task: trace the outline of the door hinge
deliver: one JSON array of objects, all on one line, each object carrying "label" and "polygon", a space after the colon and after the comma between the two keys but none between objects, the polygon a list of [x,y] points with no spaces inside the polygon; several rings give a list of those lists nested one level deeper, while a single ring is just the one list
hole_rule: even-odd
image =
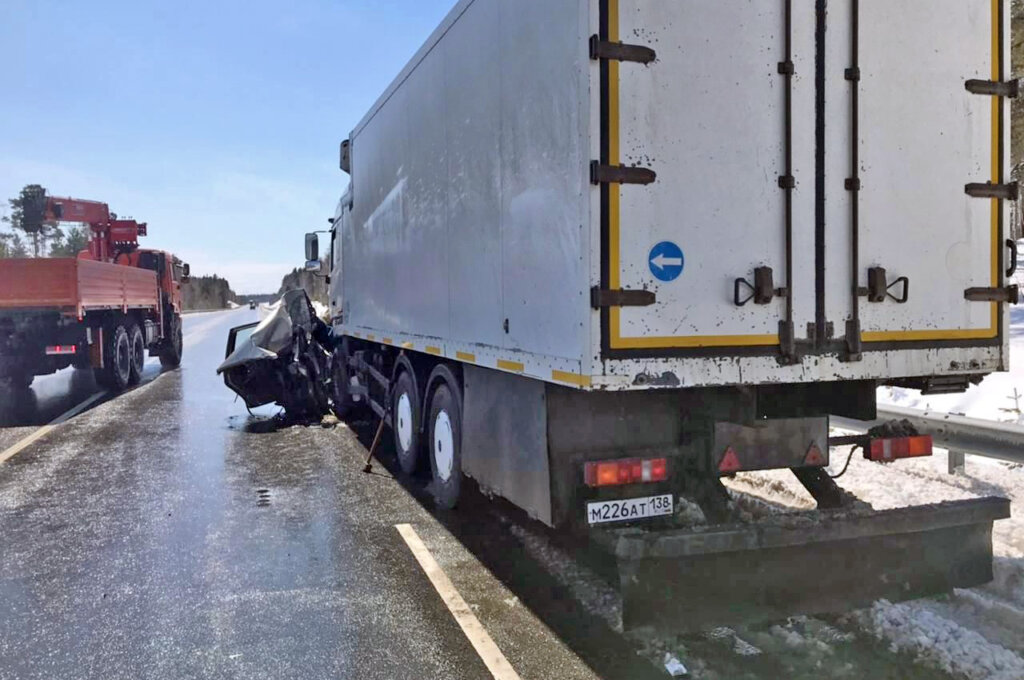
[{"label": "door hinge", "polygon": [[[754,271],[754,283],[752,284],[744,278],[737,278],[734,282],[734,304],[739,307],[743,307],[751,301],[759,305],[769,304],[776,297],[784,297],[787,293],[786,288],[774,288],[772,267],[757,267]],[[745,297],[743,296],[745,288],[749,294]]]},{"label": "door hinge", "polygon": [[1004,82],[978,79],[966,80],[965,86],[968,92],[979,95],[985,95],[1012,98],[1017,98],[1019,95],[1019,80],[1016,79]]},{"label": "door hinge", "polygon": [[846,322],[846,352],[842,360],[849,363],[858,362],[863,359],[862,346],[861,325],[859,319],[848,319]]},{"label": "door hinge", "polygon": [[656,173],[649,168],[605,165],[597,161],[592,161],[590,171],[591,183],[596,185],[605,183],[612,184],[636,184],[645,185],[653,183],[657,177]]},{"label": "door hinge", "polygon": [[594,287],[591,290],[591,305],[593,309],[598,309],[610,307],[644,307],[654,305],[657,297],[653,291],[645,290],[611,290]]},{"label": "door hinge", "polygon": [[1019,286],[1015,285],[1011,285],[1006,287],[976,287],[965,290],[964,296],[967,301],[996,302],[1015,304],[1019,304],[1020,300]]},{"label": "door hinge", "polygon": [[1018,182],[1012,182],[1003,184],[989,183],[975,183],[967,184],[964,191],[970,196],[976,198],[989,198],[1005,200],[1016,200],[1018,197]]},{"label": "door hinge", "polygon": [[794,324],[783,320],[779,322],[779,331],[780,353],[778,360],[779,365],[795,365],[801,362],[800,358],[796,350],[796,345]]},{"label": "door hinge", "polygon": [[656,60],[657,56],[655,50],[645,46],[630,44],[626,44],[619,42],[602,41],[598,35],[593,35],[590,39],[590,59],[595,60],[604,60],[627,61],[648,64]]},{"label": "door hinge", "polygon": [[[860,297],[866,297],[871,303],[881,303],[887,299],[891,299],[900,304],[906,303],[909,298],[909,277],[900,277],[891,283],[888,282],[886,269],[881,267],[873,267],[868,270],[868,286],[859,288],[857,292]],[[894,295],[889,291],[902,284],[902,293],[898,296]]]}]

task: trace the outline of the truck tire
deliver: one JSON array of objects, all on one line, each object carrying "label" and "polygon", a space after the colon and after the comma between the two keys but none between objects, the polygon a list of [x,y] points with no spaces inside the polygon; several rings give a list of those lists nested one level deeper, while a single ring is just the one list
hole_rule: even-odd
[{"label": "truck tire", "polygon": [[430,461],[433,478],[432,486],[436,504],[443,509],[455,509],[460,497],[463,477],[461,462],[461,441],[462,437],[461,402],[457,380],[447,367],[439,366],[434,372],[441,377],[430,400],[428,445],[430,453]]},{"label": "truck tire", "polygon": [[403,370],[395,382],[392,392],[392,414],[393,424],[392,429],[396,454],[400,467],[405,474],[412,475],[421,469],[423,461],[421,454],[422,449],[421,426],[422,415],[420,401],[414,381],[408,370]]},{"label": "truck tire", "polygon": [[175,368],[180,366],[183,352],[183,341],[181,317],[177,313],[172,317],[170,332],[164,347],[160,352],[159,356],[161,364],[164,368]]},{"label": "truck tire", "polygon": [[95,379],[100,386],[115,391],[122,391],[128,386],[131,373],[131,347],[128,332],[124,323],[120,322],[115,325],[104,329],[104,344],[103,349],[104,367],[95,369]]},{"label": "truck tire", "polygon": [[145,340],[141,329],[138,324],[134,323],[128,327],[127,331],[129,339],[130,351],[130,372],[128,385],[138,385],[141,381],[144,367],[146,350]]}]

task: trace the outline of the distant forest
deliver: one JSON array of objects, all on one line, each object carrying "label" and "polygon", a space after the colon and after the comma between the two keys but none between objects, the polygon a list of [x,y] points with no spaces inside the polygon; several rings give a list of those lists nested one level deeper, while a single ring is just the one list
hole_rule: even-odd
[{"label": "distant forest", "polygon": [[231,289],[228,281],[215,275],[208,276],[194,276],[186,283],[182,285],[183,306],[185,310],[210,310],[227,308],[230,302],[235,302],[237,297]]},{"label": "distant forest", "polygon": [[239,295],[234,292],[227,280],[216,275],[204,276],[193,276],[188,283],[182,284],[183,302],[184,308],[189,311],[223,309],[228,307],[229,303],[246,304],[251,302],[266,303],[275,301],[285,292],[296,289],[305,289],[311,300],[327,304],[328,300],[328,291],[325,277],[313,274],[297,267],[283,277],[278,291],[273,294],[255,294]]},{"label": "distant forest", "polygon": [[328,288],[325,277],[308,272],[300,268],[296,268],[284,277],[278,292],[279,295],[294,289],[304,289],[311,300],[328,305]]}]

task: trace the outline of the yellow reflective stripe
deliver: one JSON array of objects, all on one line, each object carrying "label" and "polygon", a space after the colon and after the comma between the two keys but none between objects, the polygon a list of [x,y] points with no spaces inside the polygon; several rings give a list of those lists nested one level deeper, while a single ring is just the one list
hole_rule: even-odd
[{"label": "yellow reflective stripe", "polygon": [[441,355],[442,353],[441,348],[434,346],[425,346],[425,352],[429,354],[436,355]]},{"label": "yellow reflective stripe", "polygon": [[[1002,169],[999,162],[1000,152],[1003,137],[1000,122],[1000,110],[1004,105],[1003,97],[992,97],[992,183],[1002,182]],[[1003,37],[1000,33],[1000,20],[1002,16],[1002,0],[992,0],[992,51],[993,55],[992,80],[997,83],[1002,80],[1002,67],[1000,55]],[[991,205],[992,287],[1000,287],[1002,274],[999,270],[999,254],[1001,249],[999,215],[1000,206],[999,199],[992,199]],[[998,303],[993,302],[990,306],[991,310],[991,322],[993,335],[998,335]]]},{"label": "yellow reflective stripe", "polygon": [[497,361],[497,368],[504,370],[518,372],[525,372],[525,367],[523,363],[499,359]]},{"label": "yellow reflective stripe", "polygon": [[[990,327],[982,329],[953,329],[913,331],[868,331],[862,333],[862,342],[957,340],[991,339],[999,336],[998,313],[998,303],[992,302],[990,306]],[[992,131],[991,166],[991,182],[1000,184],[1002,177],[999,159],[1003,135],[1000,123],[1000,109],[1004,104],[1003,97],[991,97],[991,127]],[[991,255],[991,287],[1000,287],[1002,275],[999,266],[1000,242],[999,199],[991,199]],[[992,70],[991,79],[996,82],[1002,80],[1002,66],[1000,56],[1000,48],[1003,38],[999,30],[1001,11],[1001,0],[991,0]]]},{"label": "yellow reflective stripe", "polygon": [[552,379],[556,381],[583,387],[589,387],[591,384],[591,377],[589,376],[568,372],[556,370],[552,370]]},{"label": "yellow reflective stripe", "polygon": [[[620,185],[612,182],[608,186],[609,234],[609,289],[618,291],[621,287],[620,256]],[[608,109],[609,165],[618,165],[620,161],[620,113],[619,64],[618,60],[610,59],[607,64],[608,74]],[[608,0],[608,41],[615,43],[619,41],[619,0]],[[609,310],[610,347],[620,347],[621,335],[621,308],[612,306]]]},{"label": "yellow reflective stripe", "polygon": [[472,362],[476,362],[476,358],[475,354],[458,351],[456,353],[456,358],[462,361]]}]

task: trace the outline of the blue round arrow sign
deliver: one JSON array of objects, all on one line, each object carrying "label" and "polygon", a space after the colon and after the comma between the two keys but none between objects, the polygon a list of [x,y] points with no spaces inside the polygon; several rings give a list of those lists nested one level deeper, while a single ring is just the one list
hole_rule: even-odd
[{"label": "blue round arrow sign", "polygon": [[658,280],[666,282],[674,281],[683,273],[685,262],[684,253],[678,245],[670,241],[663,241],[652,248],[649,255],[649,266],[652,273]]}]

